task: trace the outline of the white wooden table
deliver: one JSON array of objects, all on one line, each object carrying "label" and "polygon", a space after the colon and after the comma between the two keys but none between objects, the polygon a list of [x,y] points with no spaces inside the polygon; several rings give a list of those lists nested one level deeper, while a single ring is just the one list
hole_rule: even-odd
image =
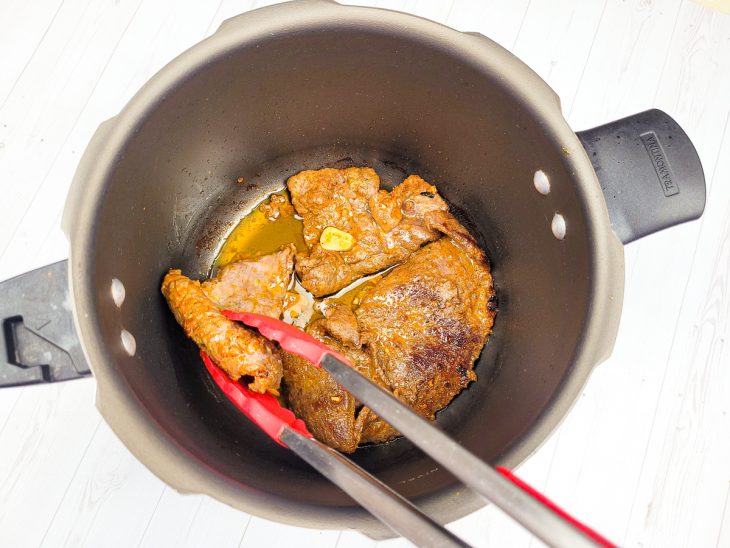
[{"label": "white wooden table", "polygon": [[[557,432],[519,471],[521,476],[615,541],[628,546],[730,546],[730,342],[730,158],[730,15],[684,0],[373,0],[364,3],[415,13],[463,30],[481,31],[518,55],[553,86],[574,129],[586,128],[654,106],[674,116],[696,142],[710,187],[703,219],[647,238],[626,247],[626,292],[623,318],[613,358],[596,369],[581,398]],[[64,198],[79,158],[98,123],[115,114],[150,76],[181,51],[213,32],[224,19],[268,2],[216,0],[185,2],[170,0],[1,0],[0,5],[0,280],[66,257],[67,245],[58,227]],[[0,546],[321,546],[328,547],[373,546],[373,542],[358,533],[291,528],[241,513],[204,496],[180,496],[147,471],[113,435],[94,408],[94,379],[0,390]],[[474,546],[527,546],[539,544],[489,506],[449,526]],[[385,546],[403,546],[405,541],[388,541]]]}]

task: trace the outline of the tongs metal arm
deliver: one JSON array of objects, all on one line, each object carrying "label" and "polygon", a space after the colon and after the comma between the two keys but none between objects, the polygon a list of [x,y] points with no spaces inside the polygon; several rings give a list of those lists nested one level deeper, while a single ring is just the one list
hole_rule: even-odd
[{"label": "tongs metal arm", "polygon": [[292,450],[304,460],[348,494],[357,502],[396,533],[414,542],[417,546],[434,547],[460,548],[469,546],[436,522],[399,494],[341,454],[314,439],[304,423],[289,410],[282,407],[272,395],[253,392],[232,379],[212,362],[205,352],[201,352],[202,359],[213,380],[233,404],[276,442]]},{"label": "tongs metal arm", "polygon": [[488,501],[493,503],[548,545],[578,547],[613,546],[611,542],[573,518],[542,497],[502,476],[498,471],[462,447],[433,423],[423,418],[389,392],[376,384],[349,365],[347,358],[300,330],[279,320],[257,314],[222,311],[227,317],[258,329],[263,336],[278,342],[283,349],[298,355],[328,371],[337,382],[355,397],[412,442],[463,483]]},{"label": "tongs metal arm", "polygon": [[517,487],[492,467],[465,449],[431,422],[421,417],[387,391],[383,389],[334,356],[328,354],[323,357],[320,363],[321,367],[329,372],[338,383],[349,391],[357,398],[467,486],[497,506],[549,546],[592,547],[611,544],[590,537],[583,531],[554,511],[547,508],[534,497]]},{"label": "tongs metal arm", "polygon": [[280,436],[280,440],[314,468],[339,487],[363,507],[395,532],[419,546],[428,547],[465,547],[470,546],[441,526],[410,502],[338,452],[312,438],[308,438],[295,430],[286,427]]}]

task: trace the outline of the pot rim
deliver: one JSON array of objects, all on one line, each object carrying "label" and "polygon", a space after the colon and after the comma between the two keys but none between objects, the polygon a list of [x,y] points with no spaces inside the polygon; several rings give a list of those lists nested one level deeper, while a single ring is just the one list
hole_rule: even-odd
[{"label": "pot rim", "polygon": [[[581,144],[561,113],[559,100],[553,90],[517,57],[483,35],[462,32],[413,15],[376,8],[342,5],[326,0],[301,0],[250,11],[225,21],[213,35],[185,51],[154,75],[116,116],[102,124],[92,138],[78,166],[64,210],[63,227],[70,241],[69,275],[75,321],[87,360],[97,380],[96,404],[105,420],[137,459],[168,485],[183,493],[205,493],[243,511],[272,520],[300,526],[320,528],[357,528],[377,538],[392,534],[360,507],[327,508],[297,503],[233,483],[185,451],[171,436],[160,428],[123,379],[113,373],[113,357],[100,336],[93,270],[85,250],[93,249],[99,209],[106,184],[124,147],[144,120],[181,81],[192,77],[211,61],[241,47],[270,37],[315,28],[348,26],[396,33],[447,51],[462,63],[469,63],[486,73],[494,73],[539,121],[550,138],[564,147],[586,220],[592,261],[591,302],[580,341],[576,347],[573,364],[543,414],[499,458],[497,464],[513,469],[539,448],[563,420],[579,395],[594,366],[609,357],[617,332],[623,296],[623,246],[612,230],[605,201],[595,173]],[[483,506],[485,502],[456,482],[449,487],[418,499],[419,505],[441,523],[451,522]],[[454,503],[434,514],[437,502],[450,498]]]}]

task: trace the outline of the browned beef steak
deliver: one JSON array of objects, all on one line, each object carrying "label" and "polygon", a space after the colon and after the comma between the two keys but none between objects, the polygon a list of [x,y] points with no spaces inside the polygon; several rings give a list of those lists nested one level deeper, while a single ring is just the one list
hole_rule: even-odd
[{"label": "browned beef steak", "polygon": [[[296,212],[303,217],[305,241],[310,253],[297,255],[296,269],[304,287],[316,296],[330,295],[361,277],[402,262],[422,245],[439,237],[439,232],[432,227],[433,223],[448,214],[448,207],[438,194],[436,188],[415,175],[410,176],[390,192],[379,190],[380,179],[372,168],[348,168],[300,172],[288,180],[288,186]],[[351,247],[337,250],[324,248],[320,240],[324,231],[328,226],[349,234],[354,239]]]},{"label": "browned beef steak", "polygon": [[235,262],[223,267],[217,277],[202,284],[185,276],[177,269],[171,269],[164,278],[161,290],[177,320],[188,336],[207,352],[213,361],[235,380],[241,377],[253,377],[247,387],[258,392],[277,392],[282,378],[281,354],[275,345],[258,334],[231,321],[221,314],[221,309],[229,308],[238,311],[262,313],[278,318],[282,312],[287,287],[292,276],[294,245],[284,247],[280,251],[257,259]]}]

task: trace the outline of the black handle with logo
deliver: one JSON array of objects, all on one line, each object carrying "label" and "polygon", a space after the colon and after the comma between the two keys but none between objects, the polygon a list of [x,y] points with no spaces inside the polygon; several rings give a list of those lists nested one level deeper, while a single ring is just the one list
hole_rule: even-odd
[{"label": "black handle with logo", "polygon": [[620,240],[625,244],[662,229],[699,218],[704,210],[706,194],[704,174],[698,154],[688,136],[670,116],[654,108],[577,134],[593,165],[605,197],[613,228]]}]

